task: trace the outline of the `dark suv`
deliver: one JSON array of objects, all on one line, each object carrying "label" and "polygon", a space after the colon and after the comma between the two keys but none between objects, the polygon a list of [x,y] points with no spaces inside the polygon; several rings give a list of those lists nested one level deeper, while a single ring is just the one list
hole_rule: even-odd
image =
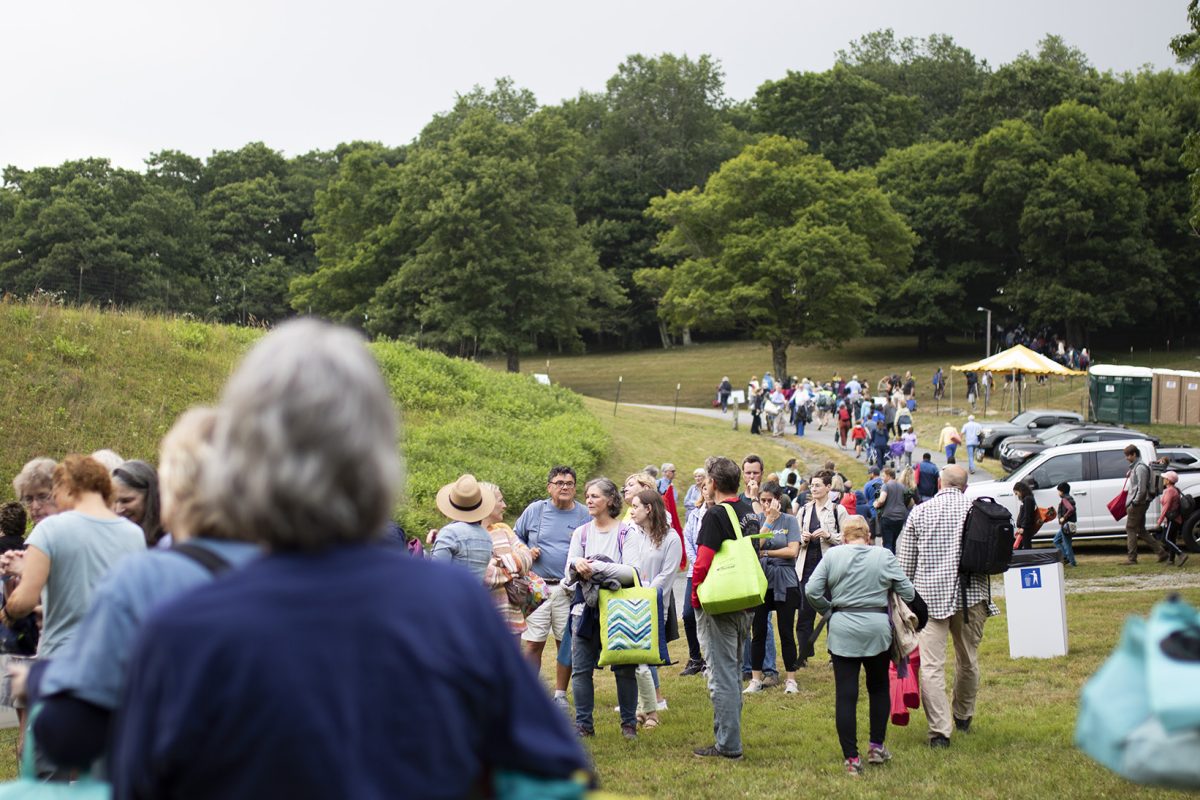
[{"label": "dark suv", "polygon": [[998,446],[1003,440],[1011,436],[1022,435],[1027,436],[1037,434],[1040,430],[1062,423],[1072,423],[1081,424],[1085,421],[1080,414],[1067,411],[1039,409],[1033,409],[1019,413],[1006,423],[982,423],[981,447],[992,456],[998,456]]},{"label": "dark suv", "polygon": [[1146,439],[1158,444],[1158,438],[1141,432],[1118,426],[1089,424],[1084,425],[1060,424],[1047,429],[1036,436],[1014,436],[1006,438],[999,446],[998,451],[1002,466],[1010,472],[1038,453],[1057,446],[1082,442],[1113,441],[1117,440]]}]

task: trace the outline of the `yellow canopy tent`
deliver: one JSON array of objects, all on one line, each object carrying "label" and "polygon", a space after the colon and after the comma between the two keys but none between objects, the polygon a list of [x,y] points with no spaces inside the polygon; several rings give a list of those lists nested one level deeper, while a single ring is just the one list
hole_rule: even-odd
[{"label": "yellow canopy tent", "polygon": [[[1018,373],[1040,375],[1079,376],[1086,375],[1086,372],[1070,369],[1022,345],[1018,344],[1008,349],[979,361],[964,365],[952,366],[953,370],[961,372],[974,371],[991,371],[995,373],[1009,373],[1013,375],[1014,383],[1018,385],[1016,379]],[[1018,391],[1016,411],[1020,412],[1020,395]]]}]

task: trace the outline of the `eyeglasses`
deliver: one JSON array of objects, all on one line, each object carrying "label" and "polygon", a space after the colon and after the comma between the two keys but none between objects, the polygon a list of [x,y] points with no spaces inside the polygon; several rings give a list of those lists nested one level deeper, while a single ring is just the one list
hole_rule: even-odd
[{"label": "eyeglasses", "polygon": [[559,480],[555,481],[551,481],[549,485],[559,488],[575,488],[577,482],[573,481],[568,481]]},{"label": "eyeglasses", "polygon": [[36,504],[45,505],[52,502],[52,495],[46,491],[35,495],[25,495],[20,498],[21,504],[27,507],[31,507]]}]

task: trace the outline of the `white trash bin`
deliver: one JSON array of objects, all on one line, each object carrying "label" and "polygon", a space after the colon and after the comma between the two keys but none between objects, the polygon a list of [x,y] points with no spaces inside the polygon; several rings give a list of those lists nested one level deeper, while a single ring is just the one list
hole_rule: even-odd
[{"label": "white trash bin", "polygon": [[1028,657],[1047,658],[1066,655],[1068,651],[1064,574],[1060,553],[1055,550],[1019,550],[1014,552],[1010,567],[1004,574],[1005,600],[1007,614],[1010,658]]}]

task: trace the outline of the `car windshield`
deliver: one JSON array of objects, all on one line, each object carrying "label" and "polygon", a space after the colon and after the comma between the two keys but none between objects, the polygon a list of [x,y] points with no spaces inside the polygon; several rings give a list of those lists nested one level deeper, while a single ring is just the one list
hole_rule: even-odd
[{"label": "car windshield", "polygon": [[1048,436],[1039,437],[1044,445],[1050,447],[1073,442],[1080,435],[1078,430],[1074,429],[1069,429],[1052,436]]},{"label": "car windshield", "polygon": [[1019,426],[1026,426],[1034,421],[1039,416],[1037,413],[1030,411],[1026,411],[1017,415],[1010,420],[1010,423]]},{"label": "car windshield", "polygon": [[1060,437],[1063,433],[1072,431],[1079,427],[1076,423],[1060,423],[1045,429],[1035,437],[1043,442],[1049,443],[1049,439]]}]

